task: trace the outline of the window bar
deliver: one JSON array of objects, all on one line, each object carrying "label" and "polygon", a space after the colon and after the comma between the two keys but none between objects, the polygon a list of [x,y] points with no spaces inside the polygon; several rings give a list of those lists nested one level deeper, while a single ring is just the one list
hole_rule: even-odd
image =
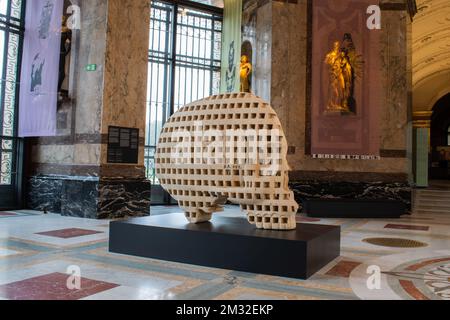
[{"label": "window bar", "polygon": [[[193,15],[192,17],[192,24],[191,28],[192,32],[192,43],[191,58],[191,62],[193,62],[195,58],[194,57],[195,39],[195,19],[196,19]],[[193,83],[194,82],[193,79],[194,69],[192,66],[188,69],[190,69],[190,74],[191,78],[190,85],[190,100],[188,101],[192,101],[194,99],[193,96],[193,90],[194,92]]]},{"label": "window bar", "polygon": [[[200,96],[200,91],[199,93],[200,88],[203,84],[200,83],[200,69],[197,68],[197,83],[196,87],[197,91],[196,96],[196,100],[198,100]],[[201,36],[201,32],[198,28],[197,30],[198,34],[198,47],[197,56],[200,57],[201,53],[201,41],[202,43]],[[199,18],[199,25],[201,25],[202,18]]]},{"label": "window bar", "polygon": [[177,31],[178,27],[177,26],[179,13],[178,15],[178,4],[174,4],[173,7],[172,31],[172,35],[171,62],[172,62],[171,66],[170,89],[170,104],[169,108],[170,112],[170,115],[174,114],[175,110],[174,105],[175,99],[175,95],[174,88],[175,84],[176,60],[177,44],[176,46],[177,36]]},{"label": "window bar", "polygon": [[215,43],[215,21],[216,23],[215,17],[216,19],[215,15],[212,16],[211,31],[211,41],[210,68],[211,72],[210,73],[210,95],[214,94],[213,93],[213,88],[214,68],[214,63]]},{"label": "window bar", "polygon": [[[188,56],[188,43],[189,27],[187,26],[185,27],[186,31],[186,33],[187,34],[183,35],[185,44],[185,48],[186,48],[185,52]],[[185,79],[184,84],[184,90],[183,105],[187,104],[186,103],[187,91],[187,82]],[[186,80],[187,78],[187,69],[186,67],[182,67],[184,72],[185,78]],[[186,20],[188,20],[188,16],[186,16]],[[180,63],[180,67],[181,69],[181,65]],[[187,23],[188,25],[188,22]]]},{"label": "window bar", "polygon": [[[165,32],[164,36],[165,50],[166,53],[164,57],[164,61],[163,94],[163,119],[162,126],[166,122],[168,117],[167,110],[168,110],[167,105],[169,101],[168,100],[168,92],[167,83],[170,76],[170,74],[168,74],[169,64],[170,66],[171,61],[169,61],[167,52],[169,52],[170,21],[169,17],[165,22]],[[170,17],[170,15],[167,16]]]}]

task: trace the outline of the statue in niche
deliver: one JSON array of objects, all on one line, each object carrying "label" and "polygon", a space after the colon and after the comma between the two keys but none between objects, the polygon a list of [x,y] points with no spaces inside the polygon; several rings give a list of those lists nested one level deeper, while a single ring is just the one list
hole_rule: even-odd
[{"label": "statue in niche", "polygon": [[247,93],[251,92],[250,77],[250,76],[252,72],[252,65],[249,61],[248,57],[246,55],[242,55],[241,59],[240,70],[240,91],[243,92],[247,92]]},{"label": "statue in niche", "polygon": [[326,112],[328,114],[356,114],[356,101],[354,97],[354,91],[356,78],[360,75],[362,62],[361,55],[356,54],[356,50],[350,34],[345,34],[344,39],[342,43],[335,41],[333,50],[327,54],[325,61],[329,68],[329,73],[330,77],[329,84],[329,94]]},{"label": "statue in niche", "polygon": [[66,78],[66,71],[68,67],[69,62],[67,58],[71,51],[71,47],[72,33],[71,29],[67,25],[67,20],[68,20],[67,16],[63,16],[62,19],[61,42],[60,47],[59,74],[58,87],[59,99],[62,100],[68,99],[68,89],[63,87],[64,82]]},{"label": "statue in niche", "polygon": [[188,221],[195,224],[211,221],[213,213],[223,211],[223,206],[229,201],[240,206],[247,214],[248,221],[258,229],[279,230],[292,230],[296,228],[296,216],[299,206],[295,200],[294,194],[289,188],[289,174],[290,168],[287,160],[288,144],[280,121],[272,107],[262,99],[250,93],[232,93],[209,97],[189,104],[179,109],[166,123],[162,131],[156,151],[155,160],[156,174],[162,186],[178,203]]},{"label": "statue in niche", "polygon": [[227,92],[233,92],[235,89],[236,79],[236,75],[235,54],[235,43],[233,40],[230,44],[228,58],[228,68],[226,71],[226,82]]}]

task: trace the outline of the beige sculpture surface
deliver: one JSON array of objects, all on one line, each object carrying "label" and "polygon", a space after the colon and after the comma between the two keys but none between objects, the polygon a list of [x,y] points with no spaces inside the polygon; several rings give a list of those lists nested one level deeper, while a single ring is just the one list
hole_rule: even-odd
[{"label": "beige sculpture surface", "polygon": [[299,207],[294,198],[293,192],[289,188],[289,166],[286,158],[288,145],[280,121],[271,106],[261,99],[249,93],[237,93],[213,96],[184,106],[170,118],[163,128],[155,156],[156,174],[162,186],[179,204],[190,223],[199,223],[211,220],[213,213],[223,211],[222,206],[228,201],[239,205],[247,213],[248,221],[260,229],[291,230],[296,228],[296,214]]}]

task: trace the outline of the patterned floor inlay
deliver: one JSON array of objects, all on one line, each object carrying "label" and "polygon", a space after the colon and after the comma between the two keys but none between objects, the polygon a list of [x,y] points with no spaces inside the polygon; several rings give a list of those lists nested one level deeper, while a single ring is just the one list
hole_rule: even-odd
[{"label": "patterned floor inlay", "polygon": [[319,222],[322,220],[317,218],[301,217],[297,217],[296,220],[298,223],[307,222]]},{"label": "patterned floor inlay", "polygon": [[99,231],[98,231],[74,228],[69,229],[56,230],[45,232],[35,233],[38,235],[42,235],[52,237],[67,239],[85,236],[103,233]]},{"label": "patterned floor inlay", "polygon": [[[407,267],[406,270],[411,271],[416,271],[429,265],[438,263],[450,261],[450,260],[447,256],[446,258],[444,258],[429,260],[423,261],[419,263],[415,264],[412,265]],[[449,275],[450,277],[450,272]]]},{"label": "patterned floor inlay", "polygon": [[119,285],[110,283],[88,279],[81,278],[81,289],[69,289],[67,283],[69,279],[69,275],[60,273],[53,273],[46,275],[37,277],[16,282],[0,286],[0,297],[1,297],[11,300],[77,300],[117,287]]},{"label": "patterned floor inlay", "polygon": [[363,242],[378,246],[397,248],[416,248],[425,247],[429,245],[427,244],[422,242],[409,239],[393,238],[368,238],[363,240]]},{"label": "patterned floor inlay", "polygon": [[401,286],[410,296],[416,300],[429,300],[429,298],[424,295],[415,287],[413,282],[408,280],[400,280],[399,282]]},{"label": "patterned floor inlay", "polygon": [[425,231],[429,231],[431,227],[427,226],[408,225],[396,224],[387,224],[385,227],[385,229],[389,229],[406,230]]},{"label": "patterned floor inlay", "polygon": [[425,259],[411,263],[407,263],[399,266],[388,273],[389,280],[392,287],[396,287],[397,280],[404,292],[399,292],[399,293],[408,295],[410,299],[421,300],[436,300],[434,299],[450,300],[450,257],[443,257],[445,258]]},{"label": "patterned floor inlay", "polygon": [[346,261],[341,261],[336,265],[329,271],[325,274],[327,275],[339,277],[348,278],[353,270],[360,265],[362,264],[358,262]]},{"label": "patterned floor inlay", "polygon": [[8,217],[17,216],[17,214],[8,212],[0,212],[0,217]]}]

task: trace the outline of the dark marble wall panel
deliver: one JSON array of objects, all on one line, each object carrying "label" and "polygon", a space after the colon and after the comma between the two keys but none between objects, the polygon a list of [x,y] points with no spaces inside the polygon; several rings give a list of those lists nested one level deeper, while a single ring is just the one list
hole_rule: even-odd
[{"label": "dark marble wall panel", "polygon": [[32,177],[27,181],[27,188],[28,192],[26,196],[26,200],[30,209],[47,212],[61,212],[61,198],[63,185],[63,181],[59,178],[47,177],[43,177],[38,176]]},{"label": "dark marble wall panel", "polygon": [[98,179],[69,179],[63,181],[63,187],[61,201],[61,215],[66,216],[96,219],[98,216],[98,189],[99,183]]},{"label": "dark marble wall panel", "polygon": [[98,212],[97,217],[101,219],[106,218],[118,218],[130,216],[146,216],[150,214],[150,206],[151,186],[149,181],[143,180],[101,180],[99,187],[99,193]]},{"label": "dark marble wall panel", "polygon": [[296,199],[300,204],[303,199],[349,199],[372,200],[396,200],[401,201],[406,204],[409,209],[411,209],[412,203],[412,189],[410,185],[406,183],[394,183],[372,182],[337,182],[317,181],[313,181],[291,182],[291,187],[294,191]]},{"label": "dark marble wall panel", "polygon": [[28,182],[27,199],[28,200],[27,207],[31,209],[61,214],[63,216],[77,217],[93,219],[110,219],[126,217],[146,216],[150,214],[150,202],[151,186],[149,181],[142,179],[127,180],[123,179],[112,179],[104,180],[94,177],[52,176],[35,176],[30,178]]}]

